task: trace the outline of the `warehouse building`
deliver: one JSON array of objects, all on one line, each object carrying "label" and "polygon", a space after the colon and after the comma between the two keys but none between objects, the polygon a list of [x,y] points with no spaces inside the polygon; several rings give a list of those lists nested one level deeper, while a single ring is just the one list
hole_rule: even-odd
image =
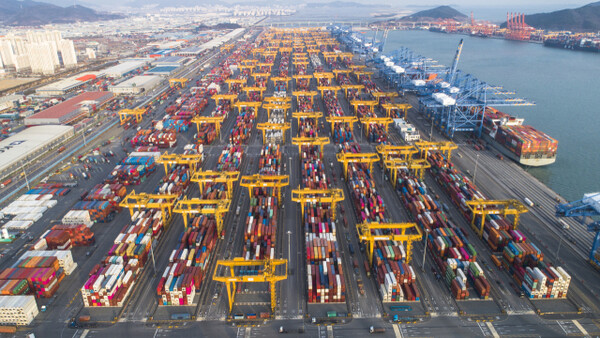
[{"label": "warehouse building", "polygon": [[74,135],[74,128],[70,126],[52,125],[38,126],[28,128],[10,137],[0,141],[0,176],[3,179],[17,169],[41,155],[52,148],[57,146],[69,138]]},{"label": "warehouse building", "polygon": [[113,93],[104,91],[98,91],[96,92],[85,92],[75,97],[30,116],[25,119],[25,125],[30,126],[35,125],[58,124],[68,124],[79,118],[83,115],[88,114],[99,109],[114,98]]},{"label": "warehouse building", "polygon": [[129,79],[116,85],[108,87],[110,91],[117,95],[136,95],[146,91],[148,91],[160,84],[164,80],[161,76],[153,75],[149,75],[145,76],[136,76]]},{"label": "warehouse building", "polygon": [[12,295],[10,296],[0,296],[0,323],[3,324],[23,326],[29,325],[39,313],[36,301],[34,295]]},{"label": "warehouse building", "polygon": [[198,46],[191,46],[193,47],[188,47],[180,50],[175,53],[177,55],[181,56],[194,57],[198,57],[205,50]]},{"label": "warehouse building", "polygon": [[36,94],[47,97],[54,96],[61,96],[79,89],[80,88],[85,85],[86,81],[78,80],[74,78],[66,78],[41,87],[36,90]]},{"label": "warehouse building", "polygon": [[150,75],[157,75],[168,76],[172,74],[175,70],[179,68],[178,66],[159,66],[145,72],[145,74]]},{"label": "warehouse building", "polygon": [[147,65],[147,62],[141,60],[139,61],[128,61],[120,63],[116,65],[103,70],[103,73],[109,78],[119,78],[125,76],[138,70],[142,68]]},{"label": "warehouse building", "polygon": [[179,56],[168,56],[170,57],[159,58],[152,62],[154,66],[174,66],[178,67],[184,64],[188,58]]}]

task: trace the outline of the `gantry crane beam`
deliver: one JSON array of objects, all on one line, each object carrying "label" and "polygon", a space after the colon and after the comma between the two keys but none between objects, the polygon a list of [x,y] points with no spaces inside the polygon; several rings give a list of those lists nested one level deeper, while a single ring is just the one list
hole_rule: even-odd
[{"label": "gantry crane beam", "polygon": [[260,68],[267,67],[268,67],[270,73],[272,71],[273,63],[260,62],[256,64],[256,67]]},{"label": "gantry crane beam", "polygon": [[263,99],[263,103],[272,104],[282,104],[291,103],[292,98],[287,96],[277,97],[279,96],[269,96],[271,97],[266,97]]},{"label": "gantry crane beam", "polygon": [[294,90],[293,95],[296,96],[298,100],[298,97],[309,97],[310,99],[311,105],[313,102],[313,98],[319,93],[316,91],[295,91]]},{"label": "gantry crane beam", "polygon": [[240,171],[215,171],[209,170],[205,171],[199,170],[192,174],[191,181],[198,183],[200,194],[202,194],[206,183],[225,183],[227,187],[226,195],[228,199],[231,199],[233,195],[233,185],[235,181],[239,180],[240,175]]},{"label": "gantry crane beam", "polygon": [[231,90],[231,85],[233,84],[237,84],[241,86],[245,86],[243,85],[247,84],[247,79],[226,79],[225,82],[228,86],[228,89]]},{"label": "gantry crane beam", "polygon": [[169,83],[170,87],[174,87],[175,85],[175,84],[179,83],[183,89],[186,85],[189,80],[186,78],[171,78],[170,80],[169,78]]},{"label": "gantry crane beam", "polygon": [[404,103],[406,104],[385,104],[381,105],[384,110],[386,111],[386,115],[387,117],[391,117],[391,112],[394,110],[398,110],[404,114],[405,121],[407,117],[407,113],[409,109],[414,108],[409,104]]},{"label": "gantry crane beam", "polygon": [[277,201],[280,206],[282,202],[281,193],[282,188],[289,185],[289,176],[283,175],[262,175],[257,174],[249,176],[242,176],[240,183],[240,186],[248,188],[249,193],[249,197],[252,197],[253,188],[262,188],[260,187],[268,188],[272,188],[276,189],[278,198]]},{"label": "gantry crane beam", "polygon": [[305,74],[303,75],[293,75],[292,78],[296,80],[296,81],[302,79],[304,79],[309,80],[313,78],[313,75]]},{"label": "gantry crane beam", "polygon": [[367,79],[371,79],[371,77],[373,74],[373,72],[371,71],[360,71],[354,70],[353,73],[356,77],[357,81],[360,81],[360,78],[363,77],[363,76],[369,78]]},{"label": "gantry crane beam", "polygon": [[[227,291],[229,307],[229,312],[231,312],[234,304],[236,291],[236,283],[263,282],[268,282],[270,287],[270,301],[271,311],[274,313],[277,304],[276,283],[287,279],[287,265],[288,261],[284,259],[248,260],[238,257],[231,260],[217,260],[212,280],[225,283]],[[242,267],[262,267],[262,269],[258,269],[258,273],[251,275],[236,275],[235,268]],[[225,267],[226,275],[219,276],[218,272],[221,266]]]},{"label": "gantry crane beam", "polygon": [[345,74],[347,75],[351,73],[352,71],[349,69],[334,69],[331,71],[335,74],[336,78],[337,78],[339,74]]},{"label": "gantry crane beam", "polygon": [[368,165],[370,171],[372,171],[373,163],[379,161],[379,156],[375,153],[350,153],[341,151],[343,152],[336,154],[336,160],[343,163],[344,173],[346,180],[348,177],[348,163],[364,163]]},{"label": "gantry crane beam", "polygon": [[308,118],[314,119],[316,125],[318,119],[322,117],[323,113],[319,111],[315,112],[294,112],[292,113],[292,117],[297,119],[298,126],[300,123],[300,119],[310,119]]},{"label": "gantry crane beam", "polygon": [[452,150],[458,149],[458,147],[455,143],[450,141],[444,142],[435,142],[419,141],[415,141],[414,144],[421,153],[422,158],[427,158],[429,151],[433,150],[437,150],[441,152],[446,155],[448,161],[450,161],[451,155]]},{"label": "gantry crane beam", "polygon": [[292,78],[290,77],[285,77],[280,76],[276,77],[270,77],[270,81],[272,81],[274,83],[281,82],[285,82],[287,86],[287,83],[292,80]]},{"label": "gantry crane beam", "polygon": [[217,139],[220,135],[220,132],[221,126],[224,120],[225,120],[225,116],[223,115],[221,116],[194,116],[191,121],[191,122],[196,124],[198,133],[200,132],[199,128],[201,124],[214,124],[216,133],[217,135]]},{"label": "gantry crane beam", "polygon": [[282,132],[282,141],[285,145],[285,134],[286,130],[291,129],[291,124],[289,123],[273,123],[268,122],[264,123],[258,123],[257,125],[257,129],[262,131],[263,139],[263,144],[266,144],[266,131],[269,130],[278,130]]},{"label": "gantry crane beam", "polygon": [[268,81],[269,77],[270,79],[271,73],[265,72],[260,72],[262,73],[257,72],[253,72],[251,75],[254,79],[256,82],[257,78],[266,78]]},{"label": "gantry crane beam", "polygon": [[314,72],[313,75],[314,78],[317,79],[317,83],[319,84],[319,79],[325,79],[327,80],[327,84],[329,85],[331,84],[331,80],[336,77],[335,76],[333,73],[329,72]]},{"label": "gantry crane beam", "polygon": [[379,92],[374,91],[370,93],[376,100],[380,105],[381,103],[381,99],[384,98],[388,98],[391,100],[395,97],[399,96],[397,92],[383,92],[379,91]]},{"label": "gantry crane beam", "polygon": [[131,217],[133,218],[134,210],[157,209],[161,210],[161,214],[164,226],[167,227],[171,218],[174,204],[179,195],[169,194],[152,194],[142,193],[136,194],[135,190],[133,190],[119,203],[119,207],[128,208]]},{"label": "gantry crane beam", "polygon": [[[525,213],[529,211],[526,206],[519,201],[510,199],[511,200],[476,200],[466,201],[466,204],[472,212],[472,218],[471,225],[474,230],[482,238],[485,221],[487,215],[501,215],[505,217],[509,215],[514,215],[513,225],[515,230],[517,228],[520,216],[520,214]],[[477,214],[481,216],[480,226],[478,228],[475,223]]]},{"label": "gantry crane beam", "polygon": [[[254,65],[259,62],[258,61],[257,59],[246,59],[241,61],[241,64],[246,65]],[[258,49],[259,48],[255,48],[254,50],[253,48],[253,52]],[[262,52],[262,51],[263,50],[259,51]]]},{"label": "gantry crane beam", "polygon": [[389,124],[393,123],[393,119],[386,117],[365,117],[360,119],[360,121],[365,127],[365,131],[367,135],[369,134],[370,130],[370,126],[373,124],[379,124],[384,126],[386,133],[387,133],[389,128]]},{"label": "gantry crane beam", "polygon": [[291,104],[287,103],[268,103],[262,105],[262,108],[267,110],[268,115],[268,119],[270,119],[270,114],[272,110],[283,110],[284,113],[289,109],[291,108]]},{"label": "gantry crane beam", "polygon": [[255,67],[255,65],[253,64],[247,64],[243,65],[238,65],[238,69],[240,69],[240,72],[243,73],[244,73],[244,70],[248,70],[248,72],[250,75]]},{"label": "gantry crane beam", "polygon": [[[409,264],[412,254],[412,243],[422,239],[422,232],[416,223],[385,223],[367,222],[356,225],[359,239],[367,243],[368,252],[368,258],[371,265],[373,264],[373,254],[375,245],[375,241],[396,241],[401,242],[403,246],[405,243],[406,253],[405,261]],[[413,228],[418,233],[406,233]],[[399,230],[400,233],[395,233],[395,230]],[[373,231],[379,232],[373,235]],[[383,230],[389,233],[382,233]]]},{"label": "gantry crane beam", "polygon": [[237,99],[237,95],[235,94],[216,94],[211,97],[211,98],[215,100],[215,104],[218,105],[221,100],[225,100],[230,101],[230,104],[233,104]]},{"label": "gantry crane beam", "polygon": [[136,120],[136,123],[140,123],[142,120],[142,116],[145,114],[146,110],[142,108],[137,108],[135,109],[123,109],[119,111],[120,124],[122,125],[126,123],[127,121],[127,116],[134,116]]},{"label": "gantry crane beam", "polygon": [[185,197],[178,201],[173,209],[173,212],[182,214],[185,228],[187,228],[190,216],[198,214],[214,215],[219,235],[220,237],[222,235],[223,223],[223,215],[230,210],[231,199],[207,199],[193,198],[189,199]]},{"label": "gantry crane beam", "polygon": [[415,154],[416,154],[420,151],[413,146],[403,146],[387,145],[381,144],[376,146],[377,152],[382,156],[382,160],[385,161],[393,157],[397,157],[401,159],[410,159]]},{"label": "gantry crane beam", "polygon": [[257,112],[259,107],[263,104],[259,101],[239,101],[235,103],[234,104],[233,106],[238,109],[239,112],[241,112],[242,108],[246,107],[253,108],[255,112]]},{"label": "gantry crane beam", "polygon": [[242,89],[246,94],[248,97],[250,92],[258,92],[260,96],[260,98],[262,101],[263,93],[266,89],[266,88],[254,86],[244,86],[246,87],[242,87]]},{"label": "gantry crane beam", "polygon": [[414,159],[404,160],[393,158],[384,161],[385,168],[390,171],[392,183],[395,188],[396,184],[396,181],[398,170],[405,169],[410,170],[414,170],[416,176],[423,180],[424,178],[425,169],[432,167],[426,159]]},{"label": "gantry crane beam", "polygon": [[308,203],[330,203],[332,207],[332,213],[331,217],[335,222],[336,216],[336,207],[337,203],[344,200],[344,195],[342,189],[328,189],[324,190],[316,189],[311,189],[307,188],[301,189],[300,188],[292,190],[292,201],[296,202],[301,204],[302,217],[304,217],[304,206]]},{"label": "gantry crane beam", "polygon": [[325,137],[293,137],[292,140],[292,144],[297,145],[300,153],[301,151],[301,147],[304,146],[319,146],[320,148],[321,153],[323,153],[323,149],[324,145],[329,144],[329,138]]},{"label": "gantry crane beam", "polygon": [[203,159],[203,154],[169,154],[168,152],[164,152],[159,158],[156,162],[164,165],[165,173],[166,175],[168,172],[168,166],[173,164],[182,165],[187,165],[190,170],[190,174],[194,173]]}]

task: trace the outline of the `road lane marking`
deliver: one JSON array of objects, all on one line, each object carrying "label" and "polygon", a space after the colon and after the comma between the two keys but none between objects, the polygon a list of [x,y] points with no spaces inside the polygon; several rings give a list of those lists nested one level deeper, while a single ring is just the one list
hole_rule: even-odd
[{"label": "road lane marking", "polygon": [[396,337],[397,338],[403,338],[403,336],[401,332],[398,327],[398,324],[393,324],[393,327],[394,333]]},{"label": "road lane marking", "polygon": [[579,320],[573,320],[572,322],[585,336],[589,336],[588,332],[587,331],[578,321]]},{"label": "road lane marking", "polygon": [[494,338],[498,338],[500,337],[496,330],[491,322],[486,322],[486,324],[492,334],[492,335]]},{"label": "road lane marking", "polygon": [[557,321],[558,324],[567,336],[569,333],[563,326],[560,320],[559,322],[557,319]]}]

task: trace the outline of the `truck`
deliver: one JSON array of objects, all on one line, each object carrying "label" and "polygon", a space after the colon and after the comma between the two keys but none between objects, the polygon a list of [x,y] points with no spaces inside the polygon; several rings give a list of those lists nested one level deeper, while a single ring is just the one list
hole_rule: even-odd
[{"label": "truck", "polygon": [[357,279],[357,286],[360,294],[363,295],[365,294],[364,287],[364,285],[361,279],[359,279],[361,278]]},{"label": "truck", "polygon": [[62,146],[58,149],[58,153],[62,153],[65,149],[66,151],[66,147],[64,146]]},{"label": "truck", "polygon": [[376,327],[372,326],[370,326],[369,331],[371,334],[384,333],[386,332],[385,328]]},{"label": "truck", "polygon": [[3,188],[7,186],[11,183],[12,183],[12,179],[8,179],[6,180],[0,184],[0,188]]},{"label": "truck", "polygon": [[91,318],[90,315],[82,315],[80,316],[79,317],[79,322],[86,322],[90,321]]},{"label": "truck", "polygon": [[529,198],[525,197],[524,200],[525,204],[529,206],[529,207],[533,207],[534,205],[534,204]]},{"label": "truck", "polygon": [[189,313],[176,313],[171,315],[171,320],[189,320],[191,316],[190,315]]}]

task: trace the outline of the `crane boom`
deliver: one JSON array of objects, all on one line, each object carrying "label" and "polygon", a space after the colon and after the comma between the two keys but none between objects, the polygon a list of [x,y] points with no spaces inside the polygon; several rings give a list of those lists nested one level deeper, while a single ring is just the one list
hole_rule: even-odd
[{"label": "crane boom", "polygon": [[463,39],[461,39],[458,46],[449,75],[449,81],[448,81],[451,86],[454,84],[457,68],[461,53],[463,44]]}]

